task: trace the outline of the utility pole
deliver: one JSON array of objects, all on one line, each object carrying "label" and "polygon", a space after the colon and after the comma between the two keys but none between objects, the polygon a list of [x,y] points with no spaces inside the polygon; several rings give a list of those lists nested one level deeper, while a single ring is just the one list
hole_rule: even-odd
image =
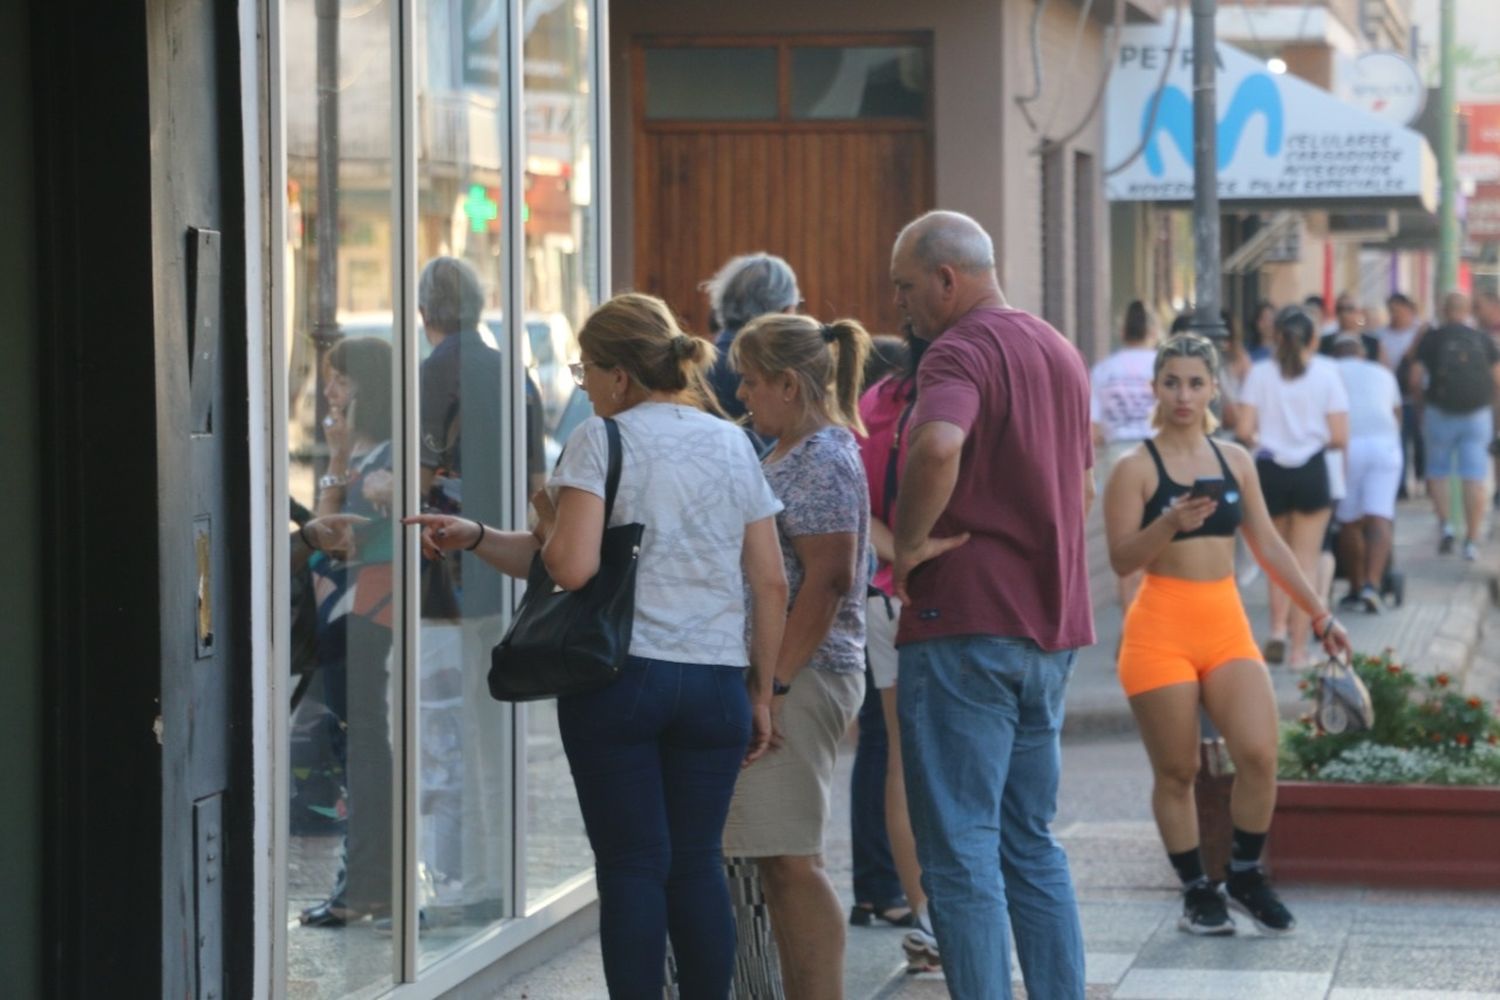
[{"label": "utility pole", "polygon": [[1194,161],[1194,191],[1193,216],[1195,243],[1195,303],[1193,329],[1222,345],[1229,336],[1221,318],[1221,246],[1217,159],[1216,30],[1216,0],[1192,0]]},{"label": "utility pole", "polygon": [[1440,29],[1439,147],[1438,154],[1441,186],[1439,215],[1440,236],[1435,300],[1457,289],[1458,265],[1460,251],[1457,212],[1457,179],[1456,175],[1457,133],[1455,59],[1455,14],[1456,0],[1441,0]]}]

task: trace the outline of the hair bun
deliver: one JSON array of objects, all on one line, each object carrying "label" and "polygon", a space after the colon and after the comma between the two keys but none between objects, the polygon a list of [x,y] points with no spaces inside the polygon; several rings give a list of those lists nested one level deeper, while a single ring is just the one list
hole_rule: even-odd
[{"label": "hair bun", "polygon": [[671,338],[670,345],[673,356],[678,359],[687,359],[694,356],[696,345],[693,337],[679,333]]}]

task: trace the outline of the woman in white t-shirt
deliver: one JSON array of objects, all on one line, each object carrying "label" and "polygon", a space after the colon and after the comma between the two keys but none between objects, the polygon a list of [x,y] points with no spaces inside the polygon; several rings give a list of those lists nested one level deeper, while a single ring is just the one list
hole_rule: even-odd
[{"label": "woman in white t-shirt", "polygon": [[[1317,579],[1317,565],[1331,515],[1330,475],[1325,450],[1344,448],[1348,442],[1348,394],[1334,362],[1317,354],[1319,343],[1314,322],[1300,307],[1283,308],[1276,321],[1278,337],[1275,358],[1255,364],[1246,380],[1237,409],[1237,433],[1254,454],[1269,514],[1309,579]],[[1267,661],[1299,668],[1306,664],[1310,620],[1292,605],[1284,592],[1270,581],[1271,631],[1263,650]]]},{"label": "woman in white t-shirt", "polygon": [[622,469],[610,525],[645,524],[637,571],[634,624],[627,663],[619,679],[601,690],[558,700],[559,727],[596,864],[604,971],[611,996],[662,996],[669,926],[682,996],[726,996],[734,973],[735,927],[722,861],[723,830],[739,770],[767,752],[771,737],[771,681],[785,625],[788,587],[774,518],[783,506],[772,492],[748,439],[738,426],[703,411],[712,396],[705,377],[716,351],[709,342],[682,334],[665,302],[651,296],[625,293],[594,311],[578,334],[582,360],[570,366],[597,413],[574,431],[545,490],[532,499],[539,518],[535,532],[505,532],[452,516],[416,516],[425,550],[469,549],[509,576],[524,577],[537,549],[556,584],[571,590],[583,587],[598,570],[605,515],[608,417],[617,423],[622,444]]}]

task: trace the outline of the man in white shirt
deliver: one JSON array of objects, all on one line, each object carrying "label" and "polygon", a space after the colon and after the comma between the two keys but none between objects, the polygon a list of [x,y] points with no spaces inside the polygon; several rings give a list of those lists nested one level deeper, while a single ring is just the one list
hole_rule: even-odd
[{"label": "man in white shirt", "polygon": [[[1410,371],[1422,329],[1415,302],[1401,292],[1395,292],[1386,300],[1390,324],[1379,331],[1380,359],[1394,374],[1402,391],[1401,425],[1400,431],[1403,463],[1398,499],[1407,495],[1406,468],[1412,468],[1418,483],[1425,477],[1425,460],[1419,400],[1410,387]],[[1410,455],[1410,466],[1406,465],[1408,451]]]},{"label": "man in white shirt", "polygon": [[1382,365],[1365,359],[1363,346],[1357,336],[1340,334],[1333,347],[1339,371],[1350,401],[1345,497],[1339,502],[1340,546],[1350,587],[1339,607],[1374,614],[1381,611],[1380,593],[1392,546],[1396,498],[1402,467],[1400,428],[1401,396],[1395,376]]},{"label": "man in white shirt", "polygon": [[[1123,347],[1095,365],[1091,373],[1090,409],[1098,476],[1098,490],[1103,491],[1114,463],[1127,452],[1153,435],[1152,416],[1155,404],[1154,382],[1155,348],[1159,330],[1156,319],[1139,299],[1127,306],[1122,329]],[[1135,573],[1116,581],[1121,608],[1127,608],[1140,584],[1143,573]]]}]

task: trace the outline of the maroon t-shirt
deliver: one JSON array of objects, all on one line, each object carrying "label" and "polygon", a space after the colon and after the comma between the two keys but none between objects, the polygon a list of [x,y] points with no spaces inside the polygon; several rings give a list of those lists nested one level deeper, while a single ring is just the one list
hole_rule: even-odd
[{"label": "maroon t-shirt", "polygon": [[901,615],[897,644],[954,636],[979,635],[1030,639],[1049,652],[1094,643],[1085,543],[1084,476],[1093,463],[1087,371],[1078,350],[1044,321],[1016,308],[982,308],[970,312],[939,336],[923,356],[918,371],[918,397],[908,433],[929,422],[944,420],[966,432],[956,488],[932,533],[939,537],[971,532],[970,542],[915,569],[907,583],[912,604]]}]

